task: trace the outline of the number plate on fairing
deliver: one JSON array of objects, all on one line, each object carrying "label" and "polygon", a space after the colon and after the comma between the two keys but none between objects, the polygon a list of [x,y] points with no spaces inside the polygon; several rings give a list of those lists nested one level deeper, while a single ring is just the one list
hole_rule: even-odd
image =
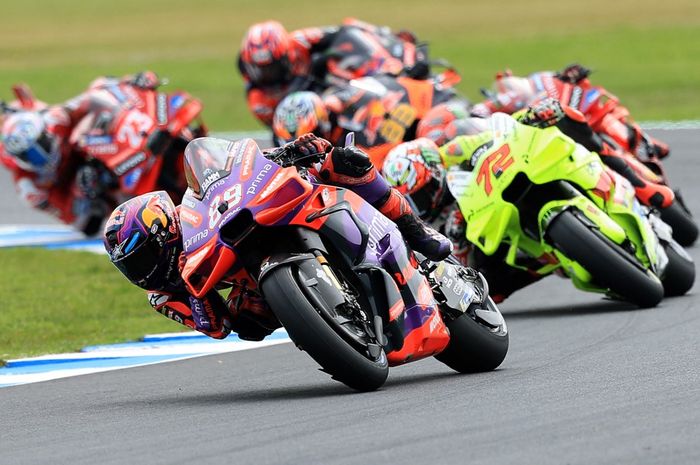
[{"label": "number plate on fairing", "polygon": [[438,284],[445,298],[447,306],[458,311],[465,312],[471,303],[478,299],[478,295],[474,288],[474,283],[463,278],[458,272],[459,266],[441,262],[433,272],[433,277]]}]

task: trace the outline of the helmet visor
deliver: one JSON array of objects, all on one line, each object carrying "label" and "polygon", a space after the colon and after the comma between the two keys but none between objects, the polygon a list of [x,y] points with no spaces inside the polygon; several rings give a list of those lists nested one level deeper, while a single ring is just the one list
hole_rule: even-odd
[{"label": "helmet visor", "polygon": [[147,240],[137,245],[132,245],[138,243],[139,237],[141,233],[136,232],[129,240],[125,242],[123,255],[111,261],[130,282],[142,288],[152,286],[155,282],[161,280],[155,274],[159,267],[158,265],[166,260],[162,257],[163,249],[155,240]]},{"label": "helmet visor", "polygon": [[250,64],[245,65],[246,69],[252,81],[258,84],[267,85],[283,84],[288,82],[290,79],[290,67],[287,59],[280,59],[264,65]]},{"label": "helmet visor", "polygon": [[57,159],[57,155],[54,150],[51,138],[45,132],[31,145],[23,150],[19,151],[13,151],[10,146],[7,147],[9,153],[15,156],[16,162],[23,170],[40,173],[45,171],[53,166]]}]

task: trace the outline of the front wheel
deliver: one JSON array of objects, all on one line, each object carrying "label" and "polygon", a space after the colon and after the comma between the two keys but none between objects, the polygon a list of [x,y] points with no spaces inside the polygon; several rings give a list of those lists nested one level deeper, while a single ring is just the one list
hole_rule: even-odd
[{"label": "front wheel", "polygon": [[695,267],[692,258],[677,244],[664,244],[664,249],[668,258],[668,263],[663,273],[662,280],[664,291],[666,296],[680,296],[686,294],[694,284],[695,274]]},{"label": "front wheel", "polygon": [[[460,373],[470,373],[490,371],[496,369],[503,361],[507,353],[509,345],[509,336],[504,322],[497,328],[491,328],[477,321],[470,315],[465,313],[457,318],[445,322],[450,332],[450,341],[446,349],[435,357],[438,360]],[[497,311],[496,306],[489,296],[484,304],[488,310]]]},{"label": "front wheel", "polygon": [[633,256],[595,230],[588,227],[576,216],[570,211],[564,211],[555,218],[550,225],[547,232],[554,245],[569,258],[577,262],[592,275],[594,282],[600,286],[608,289],[618,296],[643,308],[656,306],[662,299],[664,295],[664,289],[658,278],[649,270],[645,270],[638,264]]},{"label": "front wheel", "polygon": [[660,210],[661,219],[671,227],[673,232],[673,238],[681,245],[685,247],[689,247],[697,240],[698,234],[698,226],[692,216],[683,206],[679,196],[677,197],[672,204],[668,207]]},{"label": "front wheel", "polygon": [[[341,327],[336,309],[331,308],[320,299],[312,299],[306,292],[314,292],[314,280],[318,280],[315,275],[307,276],[298,264],[290,264],[271,270],[262,283],[263,295],[297,347],[307,352],[328,373],[335,379],[358,391],[373,391],[382,386],[388,377],[388,361],[383,348],[378,350],[370,334],[364,333],[361,326]],[[353,333],[351,338],[349,331]]]}]

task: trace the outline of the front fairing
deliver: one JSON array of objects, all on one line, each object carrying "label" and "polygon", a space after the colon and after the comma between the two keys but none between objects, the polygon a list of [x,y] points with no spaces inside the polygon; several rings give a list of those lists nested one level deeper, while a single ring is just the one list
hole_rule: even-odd
[{"label": "front fairing", "polygon": [[[235,143],[221,139],[201,138],[189,143],[185,154],[189,187],[183,198],[180,214],[183,234],[183,250],[187,261],[182,276],[195,295],[202,295],[215,286],[227,273],[234,272],[242,266],[235,261],[239,252],[234,243],[224,241],[220,233],[222,228],[242,215],[251,215],[248,219],[241,217],[241,228],[257,224],[272,226],[283,224],[294,215],[295,209],[312,190],[312,186],[298,176],[295,168],[283,168],[264,157],[253,139],[245,139]],[[245,232],[236,230],[233,234]]]}]

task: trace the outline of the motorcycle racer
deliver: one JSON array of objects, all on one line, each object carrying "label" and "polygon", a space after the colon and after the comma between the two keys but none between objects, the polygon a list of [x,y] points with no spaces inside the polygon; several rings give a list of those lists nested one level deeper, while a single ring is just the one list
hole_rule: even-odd
[{"label": "motorcycle racer", "polygon": [[[445,167],[449,164],[445,159],[463,152],[463,139],[481,133],[488,137],[481,125],[470,123],[469,130],[439,148],[431,140],[424,138],[402,144],[390,151],[381,172],[389,183],[406,196],[420,216],[427,221],[442,219],[445,235],[453,241],[455,253],[462,263],[479,269],[486,277],[491,286],[492,298],[498,303],[517,290],[540,279],[538,274],[510,267],[504,261],[506,248],[499,249],[494,255],[488,256],[465,239],[466,221],[447,191]],[[647,182],[638,177],[617,153],[596,134],[590,128],[580,113],[554,99],[547,98],[516,114],[521,123],[542,128],[554,125],[584,147],[599,154],[604,163],[630,180],[641,200],[660,206],[673,199],[673,192],[665,186]],[[489,140],[485,139],[481,143],[487,144]]]},{"label": "motorcycle racer", "polygon": [[[435,132],[436,116],[444,106],[461,117],[468,115],[468,101],[460,96],[452,87],[441,79],[445,73],[430,79],[417,80],[402,76],[398,77],[386,75],[367,77],[355,80],[348,84],[329,88],[320,95],[310,91],[298,91],[289,94],[280,102],[275,110],[272,127],[276,143],[281,145],[307,132],[312,132],[337,144],[342,143],[348,133],[354,133],[356,144],[368,153],[373,163],[380,168],[388,151],[402,142],[419,137],[424,133]],[[423,125],[424,119],[432,123]],[[444,121],[441,126],[445,126],[450,122]]]},{"label": "motorcycle racer", "polygon": [[71,134],[80,121],[89,113],[98,113],[105,119],[122,103],[106,89],[120,81],[141,88],[157,85],[157,76],[150,71],[127,76],[120,79],[104,77],[93,80],[87,91],[62,104],[49,106],[40,105],[35,109],[12,105],[5,107],[7,113],[2,122],[0,150],[0,160],[12,173],[18,195],[30,207],[45,211],[88,235],[96,234],[109,206],[99,197],[101,193],[110,186],[113,181],[107,174],[84,162],[76,153]]},{"label": "motorcycle racer", "polygon": [[545,97],[554,98],[584,114],[588,122],[595,132],[608,135],[625,150],[632,153],[649,151],[661,158],[668,156],[670,150],[667,144],[645,133],[639,125],[630,118],[629,111],[611,94],[601,87],[593,86],[588,77],[592,71],[579,64],[574,63],[557,72],[546,71],[533,73],[526,77],[514,76],[510,70],[497,73],[495,84],[496,92],[484,91],[487,98],[474,106],[473,115],[484,117],[498,111],[511,114]]},{"label": "motorcycle racer", "polygon": [[352,18],[346,18],[340,26],[308,28],[289,32],[278,21],[268,21],[252,25],[244,36],[238,60],[238,68],[245,82],[248,105],[252,113],[266,126],[271,126],[275,107],[285,95],[296,90],[322,90],[331,85],[343,84],[354,78],[383,73],[397,75],[403,72],[416,78],[425,78],[429,74],[425,46],[417,44],[415,36],[405,31],[394,34],[386,27],[375,26]]},{"label": "motorcycle racer", "polygon": [[[122,204],[113,212],[104,229],[104,244],[112,262],[132,283],[148,291],[149,301],[155,310],[180,323],[214,338],[223,339],[232,331],[236,331],[241,339],[260,341],[280,325],[259,294],[247,288],[234,287],[225,301],[218,292],[210,291],[202,300],[195,297],[187,290],[180,273],[183,246],[178,209],[164,191],[140,195]],[[325,140],[308,133],[280,150],[290,150],[301,159],[322,156],[322,162],[312,170],[313,174],[324,182],[346,187],[365,199],[396,224],[411,248],[434,260],[445,259],[451,252],[450,241],[426,225],[413,214],[407,201],[396,189],[392,189],[380,175],[365,153],[354,147],[334,147]],[[277,152],[273,150],[265,154],[273,158]]]}]

